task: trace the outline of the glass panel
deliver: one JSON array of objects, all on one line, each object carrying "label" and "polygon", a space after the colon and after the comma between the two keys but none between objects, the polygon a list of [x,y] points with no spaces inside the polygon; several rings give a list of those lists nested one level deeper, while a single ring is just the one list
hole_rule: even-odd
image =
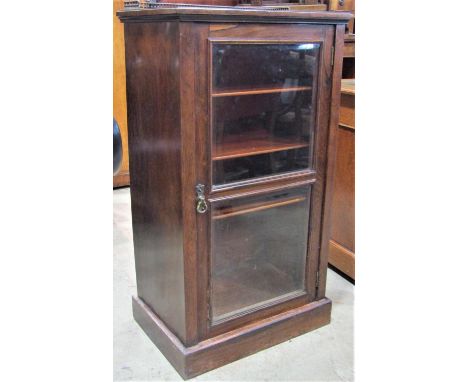
[{"label": "glass panel", "polygon": [[309,223],[310,186],[286,190],[267,195],[239,198],[212,203],[211,300],[212,318],[213,322],[224,320],[251,310],[296,296],[305,290],[305,270]]},{"label": "glass panel", "polygon": [[310,167],[315,115],[315,101],[317,70],[320,45],[309,43],[299,44],[213,44],[213,81],[212,102],[213,140],[212,151],[213,173],[213,184],[220,185],[237,181],[306,169]]}]

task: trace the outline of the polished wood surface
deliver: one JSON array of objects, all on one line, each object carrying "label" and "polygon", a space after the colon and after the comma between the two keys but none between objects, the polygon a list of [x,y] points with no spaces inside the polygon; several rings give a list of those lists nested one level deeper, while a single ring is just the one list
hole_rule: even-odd
[{"label": "polished wood surface", "polygon": [[121,20],[127,23],[146,21],[178,20],[208,22],[232,22],[234,18],[238,18],[234,22],[281,23],[307,23],[318,24],[322,23],[333,24],[342,24],[343,21],[347,22],[350,19],[351,15],[345,12],[330,12],[320,11],[312,12],[281,10],[275,10],[266,8],[232,7],[218,7],[214,8],[204,7],[185,7],[181,6],[177,7],[166,8],[162,7],[153,9],[125,9],[116,13]]},{"label": "polished wood surface", "polygon": [[167,326],[183,340],[186,338],[185,313],[185,288],[183,268],[184,260],[182,207],[181,152],[180,96],[178,91],[179,85],[178,46],[176,42],[179,34],[177,23],[162,22],[160,23],[145,23],[125,24],[128,109],[130,161],[130,171],[132,175],[131,196],[133,235],[138,295],[166,322]]},{"label": "polished wood surface", "polygon": [[130,184],[129,167],[128,142],[127,112],[126,93],[125,66],[124,31],[123,25],[119,20],[115,13],[124,7],[124,0],[114,0],[113,3],[113,115],[119,126],[121,134],[123,154],[121,167],[118,174],[114,175],[113,180],[113,187],[127,186]]},{"label": "polished wood surface", "polygon": [[330,240],[329,255],[329,263],[342,272],[354,280],[355,278],[355,253],[351,251],[339,244],[332,240]]},{"label": "polished wood surface", "polygon": [[[334,172],[334,127],[338,122],[339,85],[343,34],[347,16],[330,14],[290,13],[269,14],[258,23],[257,13],[230,10],[221,14],[218,10],[160,9],[145,11],[127,11],[120,13],[125,25],[125,30],[132,211],[138,298],[134,298],[134,317],[148,335],[184,377],[191,377],[328,323],[330,318],[330,301],[325,298],[325,275],[329,249],[321,244],[328,236],[330,174]],[[218,41],[234,41],[238,44],[265,42],[279,44],[318,42],[320,49],[320,57],[314,89],[308,89],[314,116],[307,128],[314,128],[313,155],[306,170],[249,179],[217,186],[211,177],[219,151],[212,151],[213,101],[234,98],[279,96],[287,93],[212,96],[211,60],[212,46]],[[289,250],[265,251],[261,237],[273,235],[276,241],[283,235]],[[196,184],[205,184],[204,194],[208,205],[208,213],[196,213]],[[213,269],[213,261],[232,262],[248,260],[245,274],[233,267]],[[256,275],[264,281],[265,293],[257,296],[247,288]],[[249,218],[251,240],[242,245],[242,231],[248,225],[234,223]],[[236,106],[229,113],[244,116],[266,103],[258,102],[251,110]],[[278,219],[282,211],[289,211],[287,219],[296,228],[284,230]],[[301,254],[294,263],[284,256],[284,252]],[[244,286],[245,293],[230,293],[229,282],[239,289]],[[229,302],[228,306],[218,305],[218,313],[212,314],[215,301]],[[221,280],[219,295],[213,295],[213,284]],[[270,226],[256,224],[267,215]],[[257,254],[272,253],[268,261]],[[227,24],[211,22],[221,17]],[[267,280],[276,280],[278,285],[269,284]]]},{"label": "polished wood surface", "polygon": [[355,262],[355,171],[355,142],[354,101],[355,91],[354,80],[342,80],[340,116],[340,122],[337,131],[337,152],[332,211],[332,220],[331,237],[329,247],[329,262],[341,271],[353,279],[355,278],[354,266]]},{"label": "polished wood surface", "polygon": [[328,324],[330,320],[331,310],[331,301],[325,298],[293,309],[284,311],[275,315],[234,330],[203,341],[189,348],[181,342],[145,302],[134,296],[132,300],[134,318],[148,336],[157,346],[167,359],[184,379],[192,378],[203,373],[275,345]]},{"label": "polished wood surface", "polygon": [[346,128],[340,126],[338,130],[337,161],[335,179],[333,202],[332,230],[331,235],[332,240],[353,252],[355,244],[354,237],[354,142],[354,130]]}]

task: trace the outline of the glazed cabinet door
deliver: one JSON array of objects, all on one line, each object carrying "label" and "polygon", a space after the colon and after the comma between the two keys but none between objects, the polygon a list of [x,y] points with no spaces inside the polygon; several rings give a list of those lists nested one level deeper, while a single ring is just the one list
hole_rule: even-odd
[{"label": "glazed cabinet door", "polygon": [[198,159],[205,164],[197,179],[204,185],[203,195],[198,195],[207,206],[199,209],[198,226],[199,251],[201,260],[200,288],[208,291],[201,316],[206,318],[205,336],[209,337],[244,324],[306,303],[316,298],[316,282],[319,260],[319,244],[328,133],[331,61],[334,30],[331,26],[273,25],[220,25],[211,25],[205,43],[206,55],[200,59],[209,69],[205,80],[207,113],[206,126],[200,127],[200,134],[209,144]]},{"label": "glazed cabinet door", "polygon": [[299,187],[249,196],[225,198],[211,203],[211,226],[210,293],[211,321],[215,325],[256,310],[261,307],[271,306],[305,294],[305,273],[308,239],[310,200],[310,186]]},{"label": "glazed cabinet door", "polygon": [[320,43],[213,42],[212,47],[212,162],[212,184],[216,189],[231,183],[254,181],[302,170],[310,170],[313,150],[314,129],[311,129],[315,115],[315,102]]}]

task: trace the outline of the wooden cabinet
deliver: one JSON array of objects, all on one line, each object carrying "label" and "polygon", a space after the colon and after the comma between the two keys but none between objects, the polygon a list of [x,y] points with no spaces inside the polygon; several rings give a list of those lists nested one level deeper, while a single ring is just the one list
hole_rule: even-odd
[{"label": "wooden cabinet", "polygon": [[329,9],[335,11],[354,11],[355,7],[355,0],[327,0],[328,6],[329,4]]},{"label": "wooden cabinet", "polygon": [[[355,0],[324,0],[328,5],[328,9],[332,11],[341,11],[352,12],[353,16],[348,23],[346,30],[346,34],[355,34],[355,21],[354,17],[355,7]],[[345,54],[346,52],[346,40],[345,38]]]},{"label": "wooden cabinet", "polygon": [[255,9],[211,8],[190,6],[121,11],[119,15],[125,26],[132,215],[138,296],[133,299],[134,318],[184,378],[192,377],[329,323],[332,302],[325,297],[333,157],[338,111],[344,29],[350,15],[344,13],[271,11]]},{"label": "wooden cabinet", "polygon": [[329,263],[353,279],[355,278],[355,168],[355,162],[354,158],[355,152],[355,125],[354,121],[355,113],[355,98],[354,79],[342,80],[340,115],[340,120],[337,135],[337,149],[336,168],[332,204],[332,224],[329,254]]},{"label": "wooden cabinet", "polygon": [[[126,98],[125,75],[124,29],[116,14],[113,17],[113,116],[119,127],[122,140],[122,163],[118,174],[114,175],[113,180],[113,187],[117,187],[128,186],[130,182],[129,173],[128,139],[127,126],[127,109]],[[114,13],[123,8],[124,0],[114,0],[113,5]]]}]

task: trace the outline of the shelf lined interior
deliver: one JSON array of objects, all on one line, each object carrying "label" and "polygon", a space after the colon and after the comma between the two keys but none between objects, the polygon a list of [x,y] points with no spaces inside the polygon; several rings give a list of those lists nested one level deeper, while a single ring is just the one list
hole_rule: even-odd
[{"label": "shelf lined interior", "polygon": [[231,44],[215,43],[213,47],[212,118],[212,144],[213,184],[218,185],[310,168],[311,162],[315,114],[315,92],[319,44],[308,43],[300,44]]},{"label": "shelf lined interior", "polygon": [[312,90],[255,94],[213,98],[212,104],[213,110],[213,134],[212,155],[214,184],[221,184],[287,172],[305,169],[310,166],[311,146],[312,141],[311,137],[313,116],[312,107]]}]

